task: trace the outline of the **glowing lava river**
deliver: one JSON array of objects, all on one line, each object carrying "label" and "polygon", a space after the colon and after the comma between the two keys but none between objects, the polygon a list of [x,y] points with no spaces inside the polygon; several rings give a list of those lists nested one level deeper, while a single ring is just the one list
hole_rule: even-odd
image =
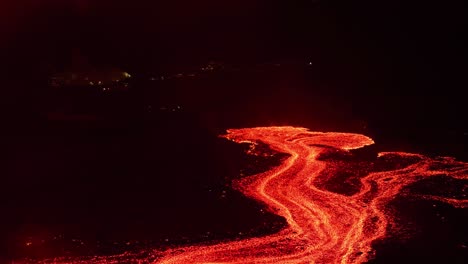
[{"label": "glowing lava river", "polygon": [[[372,258],[374,254],[372,243],[387,236],[388,226],[393,220],[386,207],[406,187],[423,179],[435,176],[441,176],[463,181],[468,180],[468,164],[449,158],[430,158],[422,155],[397,152],[389,152],[379,153],[375,159],[401,159],[406,163],[389,168],[373,169],[360,174],[354,186],[355,190],[347,193],[331,190],[330,182],[340,185],[337,176],[333,173],[342,163],[325,159],[320,156],[331,151],[346,153],[375,143],[372,139],[363,135],[348,133],[333,133],[311,132],[304,128],[288,127],[258,127],[260,128],[231,129],[223,137],[238,143],[249,143],[253,146],[260,142],[269,146],[273,151],[288,154],[279,165],[268,171],[234,181],[233,186],[247,196],[267,206],[270,211],[285,218],[288,226],[276,234],[219,243],[212,245],[193,245],[165,250],[134,254],[128,253],[116,256],[96,257],[86,260],[54,260],[48,262],[61,263],[159,263],[163,264],[184,263],[362,263]],[[426,195],[423,199],[432,199],[444,202],[458,208],[468,206],[467,198],[457,198]],[[368,161],[367,167],[375,166]]]}]

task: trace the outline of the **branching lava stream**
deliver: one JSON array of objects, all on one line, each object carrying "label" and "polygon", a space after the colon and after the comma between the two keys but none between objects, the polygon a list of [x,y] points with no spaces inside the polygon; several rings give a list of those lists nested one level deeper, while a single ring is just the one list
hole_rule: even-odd
[{"label": "branching lava stream", "polygon": [[[228,130],[225,138],[240,143],[255,143],[260,141],[270,146],[273,150],[291,155],[278,166],[266,172],[234,181],[234,186],[248,196],[267,205],[270,210],[286,219],[288,226],[277,234],[204,246],[194,245],[148,254],[144,257],[128,254],[110,257],[97,257],[87,261],[57,261],[61,263],[72,262],[119,263],[119,259],[133,260],[137,263],[146,263],[151,262],[165,264],[188,263],[331,263],[362,263],[372,258],[373,254],[372,243],[378,239],[385,239],[388,225],[392,220],[392,215],[386,212],[385,207],[403,188],[421,179],[442,174],[461,180],[468,179],[467,164],[450,158],[432,159],[421,155],[402,153],[379,153],[380,158],[393,155],[415,159],[411,164],[396,169],[371,172],[360,178],[360,188],[350,196],[330,191],[322,187],[324,169],[328,166],[337,166],[317,157],[322,153],[331,148],[347,151],[373,144],[373,140],[363,135],[348,133],[333,133],[311,132],[304,128],[290,127],[259,127],[253,128]],[[467,200],[428,196],[424,199],[434,199],[451,204],[456,207],[467,207]]]}]

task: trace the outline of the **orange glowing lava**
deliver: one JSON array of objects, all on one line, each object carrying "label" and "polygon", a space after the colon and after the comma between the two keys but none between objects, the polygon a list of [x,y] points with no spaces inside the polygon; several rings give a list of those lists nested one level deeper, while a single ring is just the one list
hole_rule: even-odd
[{"label": "orange glowing lava", "polygon": [[[413,160],[410,164],[389,170],[377,170],[360,177],[360,184],[358,190],[349,196],[323,189],[323,182],[334,175],[326,175],[326,169],[337,165],[318,158],[320,154],[332,148],[348,151],[373,144],[373,140],[363,135],[347,133],[333,133],[311,132],[304,128],[290,127],[258,127],[260,128],[230,129],[224,137],[235,142],[253,144],[260,141],[268,145],[274,150],[289,155],[280,165],[266,172],[237,180],[233,184],[247,196],[267,205],[271,211],[287,219],[288,226],[277,234],[205,246],[196,245],[177,248],[161,252],[156,250],[140,258],[136,255],[126,255],[98,258],[86,261],[62,261],[69,262],[119,263],[119,259],[139,259],[144,263],[150,262],[164,264],[197,263],[363,263],[373,257],[372,242],[385,237],[392,216],[385,212],[385,206],[405,187],[423,178],[442,174],[458,179],[468,179],[468,164],[456,161],[450,158],[432,159],[421,155],[402,153],[380,153],[378,158],[407,157]],[[467,207],[467,200],[427,196],[426,199],[436,199],[460,207]]]}]

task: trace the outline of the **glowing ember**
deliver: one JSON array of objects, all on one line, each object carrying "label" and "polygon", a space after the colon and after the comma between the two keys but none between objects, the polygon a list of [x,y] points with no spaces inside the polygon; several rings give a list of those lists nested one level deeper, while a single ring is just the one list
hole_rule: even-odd
[{"label": "glowing ember", "polygon": [[[225,138],[241,143],[253,143],[260,141],[270,146],[273,150],[291,155],[281,163],[282,164],[266,172],[236,181],[233,185],[246,195],[266,204],[272,212],[284,217],[289,225],[277,234],[207,246],[190,246],[168,250],[106,257],[98,257],[86,260],[61,260],[60,263],[118,263],[122,261],[150,262],[167,264],[172,263],[362,263],[373,257],[372,242],[385,237],[388,223],[392,220],[392,216],[385,212],[385,206],[406,186],[424,178],[442,174],[458,179],[468,179],[467,164],[448,158],[434,160],[421,155],[402,153],[379,153],[379,159],[397,157],[410,159],[409,164],[388,170],[376,170],[359,177],[359,188],[352,194],[346,195],[330,191],[323,187],[325,182],[335,176],[327,173],[340,164],[321,159],[318,156],[331,148],[343,150],[357,149],[374,143],[372,139],[359,134],[310,132],[306,129],[293,127],[262,127],[256,128],[229,130]],[[433,199],[451,204],[456,207],[467,207],[468,201],[427,195],[423,199]]]}]

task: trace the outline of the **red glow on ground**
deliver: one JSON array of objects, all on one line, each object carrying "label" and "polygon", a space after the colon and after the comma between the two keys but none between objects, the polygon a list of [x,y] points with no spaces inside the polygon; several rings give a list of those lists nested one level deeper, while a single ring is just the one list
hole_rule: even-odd
[{"label": "red glow on ground", "polygon": [[[172,249],[167,251],[148,253],[145,257],[126,255],[98,258],[85,261],[59,261],[77,263],[119,263],[119,259],[132,259],[137,263],[191,263],[362,263],[373,257],[372,242],[385,237],[388,224],[392,221],[392,216],[385,211],[385,206],[406,186],[423,178],[444,174],[457,179],[468,179],[467,164],[447,158],[434,160],[421,155],[402,153],[379,153],[380,157],[391,155],[414,157],[416,161],[410,165],[397,169],[371,173],[360,178],[361,184],[359,191],[349,196],[336,193],[318,187],[318,175],[322,181],[324,167],[335,166],[326,161],[317,159],[318,155],[324,151],[326,146],[346,150],[357,149],[374,143],[372,139],[360,134],[311,132],[304,128],[288,127],[262,127],[245,129],[232,129],[223,137],[236,142],[252,142],[261,141],[267,144],[274,150],[291,155],[281,165],[266,172],[236,181],[234,185],[246,195],[267,205],[272,212],[284,217],[289,226],[277,234],[207,246],[190,246]],[[427,196],[426,199],[434,199],[451,204],[456,207],[467,207],[467,200]]]}]

